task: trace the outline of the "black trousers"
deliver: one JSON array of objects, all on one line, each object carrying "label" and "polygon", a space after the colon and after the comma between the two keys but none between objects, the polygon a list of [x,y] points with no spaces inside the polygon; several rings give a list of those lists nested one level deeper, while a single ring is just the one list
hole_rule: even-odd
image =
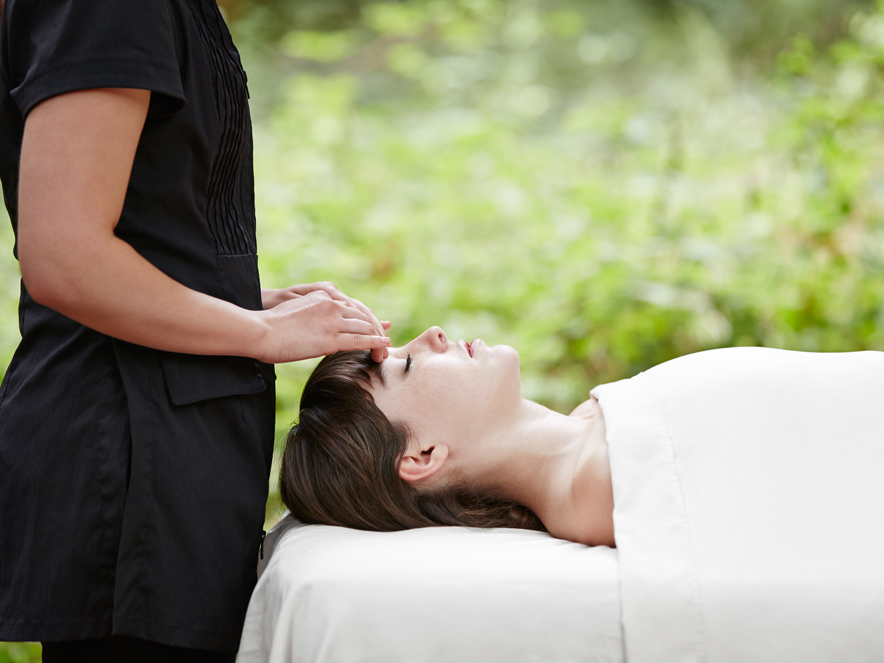
[{"label": "black trousers", "polygon": [[43,642],[43,663],[229,663],[233,663],[236,655],[232,654],[170,646],[139,639],[126,637],[111,637],[99,639],[59,642]]}]

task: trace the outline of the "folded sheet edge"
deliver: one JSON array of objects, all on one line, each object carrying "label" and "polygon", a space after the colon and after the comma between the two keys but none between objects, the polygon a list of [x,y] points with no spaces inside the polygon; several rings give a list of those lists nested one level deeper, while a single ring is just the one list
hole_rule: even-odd
[{"label": "folded sheet edge", "polygon": [[701,592],[689,526],[669,433],[660,407],[651,393],[647,375],[640,374],[632,378],[596,387],[591,393],[597,398],[605,417],[614,495],[614,527],[621,568],[621,613],[627,659],[632,663],[655,663],[661,661],[704,663],[706,659]]}]

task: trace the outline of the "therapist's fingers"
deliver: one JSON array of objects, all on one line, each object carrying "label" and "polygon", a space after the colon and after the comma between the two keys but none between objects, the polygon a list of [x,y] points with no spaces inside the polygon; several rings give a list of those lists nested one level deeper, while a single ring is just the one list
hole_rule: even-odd
[{"label": "therapist's fingers", "polygon": [[262,288],[261,292],[262,302],[262,308],[266,310],[274,307],[283,302],[304,296],[303,294],[296,292],[294,288],[274,289]]},{"label": "therapist's fingers", "polygon": [[309,284],[301,285],[292,287],[292,291],[301,294],[307,294],[315,291],[320,290],[328,294],[332,299],[358,309],[369,316],[376,328],[377,334],[381,336],[385,335],[385,330],[389,328],[389,323],[386,327],[382,325],[373,311],[359,300],[348,296],[330,281],[322,281]]},{"label": "therapist's fingers", "polygon": [[326,291],[318,290],[303,296],[285,301],[271,309],[254,313],[263,319],[269,330],[260,347],[256,349],[255,357],[269,363],[282,363],[326,355],[342,350],[368,350],[390,346],[390,339],[385,335],[378,335],[375,331],[375,325],[368,315],[354,307],[332,299]]},{"label": "therapist's fingers", "polygon": [[371,350],[373,355],[376,350],[381,349],[385,349],[389,344],[389,338],[385,336],[381,337],[377,336],[370,336],[362,334],[343,334],[339,335],[340,342],[339,347],[340,350]]},{"label": "therapist's fingers", "polygon": [[358,309],[370,317],[379,335],[384,335],[389,326],[385,327],[383,325],[371,309],[364,304],[359,300],[354,298],[350,298],[351,305]]},{"label": "therapist's fingers", "polygon": [[[371,351],[371,357],[376,363],[380,363],[389,356],[389,347],[382,347],[380,348],[373,348]],[[388,330],[392,324],[390,321],[381,321],[381,324],[384,330]]]},{"label": "therapist's fingers", "polygon": [[[375,335],[385,338],[386,332],[392,325],[389,321],[381,322],[370,308],[359,300],[348,296],[339,289],[331,281],[324,281],[310,284],[297,285],[290,288],[291,292],[303,295],[318,291],[322,291],[335,301],[362,314],[374,325]],[[371,349],[371,357],[375,362],[380,363],[390,355],[386,346],[380,347],[376,346]]]},{"label": "therapist's fingers", "polygon": [[291,290],[300,294],[305,295],[311,292],[322,291],[329,295],[332,299],[346,303],[351,299],[346,295],[330,281],[321,281],[313,283],[292,286]]},{"label": "therapist's fingers", "polygon": [[376,330],[371,321],[358,318],[349,318],[344,321],[340,328],[339,333],[345,333],[362,334],[370,336],[376,336]]},{"label": "therapist's fingers", "polygon": [[[386,331],[391,325],[389,321],[380,322],[369,308],[363,305],[357,300],[352,300],[348,304],[338,301],[334,302],[342,307],[342,315],[346,318],[365,320],[371,323],[373,332],[378,336],[386,337]],[[380,363],[390,355],[386,344],[385,346],[376,346],[371,349],[371,357],[376,363]]]}]

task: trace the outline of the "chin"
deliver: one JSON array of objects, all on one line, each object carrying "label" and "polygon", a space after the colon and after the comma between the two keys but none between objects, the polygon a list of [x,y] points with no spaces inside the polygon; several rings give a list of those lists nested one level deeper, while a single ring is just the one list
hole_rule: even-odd
[{"label": "chin", "polygon": [[505,355],[517,368],[519,367],[520,359],[518,352],[514,347],[506,345],[499,346]]},{"label": "chin", "polygon": [[514,366],[518,368],[519,364],[519,354],[513,346],[499,344],[501,345],[487,346],[482,349],[488,354],[487,358],[494,362],[494,364],[500,366],[505,365]]},{"label": "chin", "polygon": [[515,348],[505,345],[494,346],[494,348],[499,354],[498,358],[500,362],[502,377],[505,384],[511,385],[514,390],[520,392],[520,360],[519,355]]},{"label": "chin", "polygon": [[488,347],[490,348],[487,349],[499,355],[512,357],[517,363],[519,359],[519,355],[517,351],[514,347],[507,345],[499,344]]}]

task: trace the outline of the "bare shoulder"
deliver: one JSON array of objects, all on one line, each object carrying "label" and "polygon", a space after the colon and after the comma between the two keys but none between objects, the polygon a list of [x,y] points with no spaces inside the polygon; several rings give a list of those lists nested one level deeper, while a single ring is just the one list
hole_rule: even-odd
[{"label": "bare shoulder", "polygon": [[590,416],[596,415],[600,410],[597,399],[595,397],[591,397],[579,405],[568,415],[573,417]]}]

